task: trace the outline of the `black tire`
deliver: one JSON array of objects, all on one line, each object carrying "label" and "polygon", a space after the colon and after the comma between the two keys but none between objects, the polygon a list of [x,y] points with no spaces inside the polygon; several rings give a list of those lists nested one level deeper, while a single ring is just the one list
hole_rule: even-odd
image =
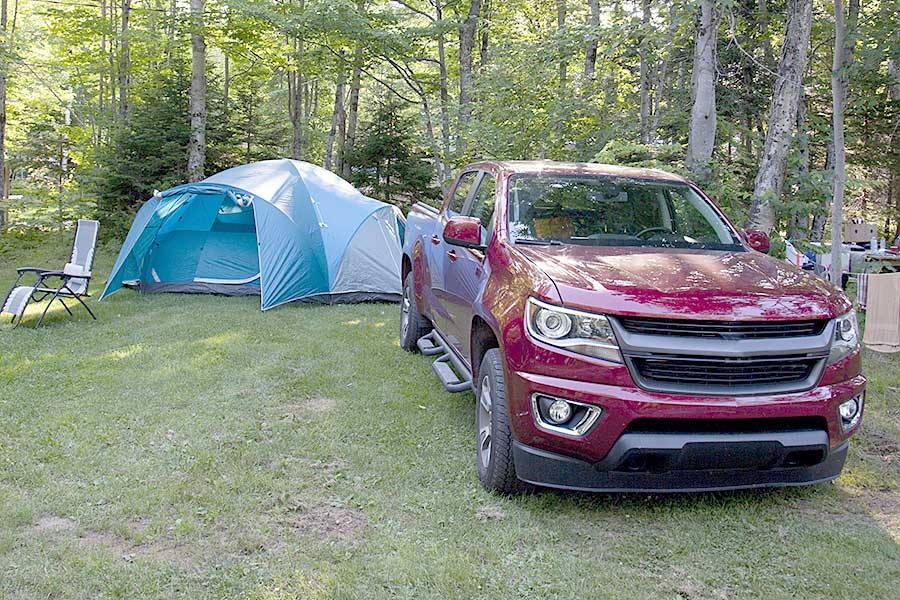
[{"label": "black tire", "polygon": [[405,279],[401,301],[400,330],[400,346],[410,352],[418,351],[417,341],[431,331],[432,327],[427,319],[418,312],[413,285],[413,274],[410,270]]},{"label": "black tire", "polygon": [[[476,462],[480,481],[487,490],[503,494],[512,494],[519,493],[527,489],[527,485],[516,476],[513,451],[513,438],[510,426],[505,393],[505,383],[501,351],[495,348],[487,351],[482,361],[478,374],[478,383],[474,386],[476,397],[475,424],[476,434]],[[484,445],[484,426],[489,420],[490,424],[487,434],[491,439],[486,451]],[[490,404],[490,411],[486,411],[486,404]]]}]

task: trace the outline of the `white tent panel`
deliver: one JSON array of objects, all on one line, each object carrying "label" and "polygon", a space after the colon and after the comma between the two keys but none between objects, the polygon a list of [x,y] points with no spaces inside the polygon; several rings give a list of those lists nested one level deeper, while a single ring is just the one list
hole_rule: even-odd
[{"label": "white tent panel", "polygon": [[360,227],[351,240],[346,250],[336,278],[332,287],[332,293],[371,292],[387,294],[401,294],[400,276],[402,255],[397,224],[397,209],[389,206],[374,212]]}]

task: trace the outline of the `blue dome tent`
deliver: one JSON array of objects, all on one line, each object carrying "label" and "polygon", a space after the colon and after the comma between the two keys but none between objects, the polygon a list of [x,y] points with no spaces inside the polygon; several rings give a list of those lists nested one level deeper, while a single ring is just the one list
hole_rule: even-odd
[{"label": "blue dome tent", "polygon": [[261,296],[262,311],[296,299],[332,303],[379,299],[398,300],[401,289],[400,274],[403,216],[396,207],[367,197],[334,173],[305,162],[283,159],[258,162],[231,168],[198,183],[182,185],[154,195],[138,212],[113,268],[101,300],[127,284],[135,284],[148,293],[166,291]]}]

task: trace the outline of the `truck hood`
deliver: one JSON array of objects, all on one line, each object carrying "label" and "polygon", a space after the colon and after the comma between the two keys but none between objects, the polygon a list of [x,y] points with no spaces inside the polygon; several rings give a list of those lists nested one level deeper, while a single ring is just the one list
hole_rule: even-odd
[{"label": "truck hood", "polygon": [[742,252],[625,247],[565,246],[517,246],[516,250],[553,280],[564,304],[596,312],[651,317],[727,320],[795,320],[830,318],[845,313],[853,306],[845,295],[823,280],[786,263],[756,252]]}]

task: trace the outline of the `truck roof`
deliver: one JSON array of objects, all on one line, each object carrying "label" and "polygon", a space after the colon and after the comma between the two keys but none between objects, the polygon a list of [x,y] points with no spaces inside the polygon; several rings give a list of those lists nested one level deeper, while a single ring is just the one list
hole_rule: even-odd
[{"label": "truck roof", "polygon": [[493,171],[501,171],[509,173],[536,174],[544,173],[549,174],[592,175],[628,177],[686,183],[687,180],[677,175],[656,169],[629,167],[594,163],[572,162],[561,162],[546,160],[517,160],[501,161],[489,160],[467,165],[467,168],[480,168]]}]

